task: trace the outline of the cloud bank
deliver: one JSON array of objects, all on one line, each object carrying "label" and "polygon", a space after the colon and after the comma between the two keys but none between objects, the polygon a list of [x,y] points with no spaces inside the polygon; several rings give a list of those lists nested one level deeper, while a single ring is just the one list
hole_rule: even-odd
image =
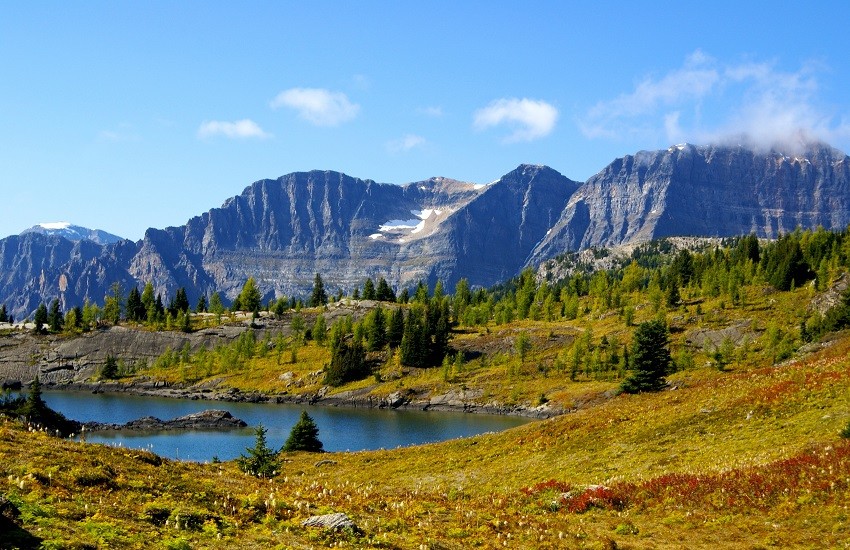
[{"label": "cloud bank", "polygon": [[616,139],[666,140],[668,144],[685,141],[702,142],[747,141],[756,146],[769,147],[780,145],[789,146],[816,139],[829,141],[850,136],[850,127],[846,119],[837,119],[819,100],[818,75],[825,69],[816,63],[808,63],[793,71],[779,69],[775,61],[753,61],[725,64],[698,50],[686,58],[682,66],[660,76],[647,76],[635,85],[633,90],[592,106],[578,121],[581,131],[589,138]]},{"label": "cloud bank", "polygon": [[269,104],[274,110],[283,107],[295,110],[299,117],[317,126],[336,126],[357,117],[360,107],[357,103],[352,103],[344,93],[315,88],[292,88],[279,93]]},{"label": "cloud bank", "polygon": [[502,125],[506,125],[514,130],[502,140],[506,143],[511,143],[523,141],[532,141],[549,135],[552,131],[558,118],[558,110],[550,104],[544,101],[528,99],[502,98],[493,101],[485,107],[478,110],[474,113],[474,127],[478,130],[483,130]]},{"label": "cloud bank", "polygon": [[197,136],[202,139],[210,138],[220,136],[232,139],[237,139],[258,138],[263,139],[272,137],[272,135],[266,132],[255,122],[249,119],[244,119],[233,122],[225,121],[206,121],[201,124],[197,131]]}]

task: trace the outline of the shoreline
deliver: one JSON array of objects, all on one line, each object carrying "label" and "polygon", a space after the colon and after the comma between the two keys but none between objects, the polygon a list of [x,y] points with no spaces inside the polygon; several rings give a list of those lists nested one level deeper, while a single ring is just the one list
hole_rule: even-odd
[{"label": "shoreline", "polygon": [[269,403],[351,408],[388,409],[450,412],[545,419],[565,414],[570,411],[552,407],[548,403],[534,408],[506,405],[494,402],[483,404],[465,399],[462,393],[451,392],[444,395],[427,398],[408,395],[397,392],[383,398],[367,395],[362,391],[351,391],[329,396],[321,391],[311,395],[299,394],[266,394],[258,392],[243,392],[235,388],[224,390],[188,388],[169,386],[162,382],[125,384],[117,382],[47,382],[42,385],[45,391],[58,390],[97,393],[123,393],[133,395],[174,399],[199,400],[214,402]]}]

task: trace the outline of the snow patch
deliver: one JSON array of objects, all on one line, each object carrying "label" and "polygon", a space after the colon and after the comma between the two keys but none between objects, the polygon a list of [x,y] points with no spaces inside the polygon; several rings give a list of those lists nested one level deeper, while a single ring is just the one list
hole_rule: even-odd
[{"label": "snow patch", "polygon": [[379,226],[379,231],[382,232],[394,231],[402,229],[414,229],[420,222],[416,219],[409,220],[391,220],[384,223],[383,225]]},{"label": "snow patch", "polygon": [[48,230],[61,230],[68,229],[72,224],[69,222],[47,222],[43,223],[39,223],[38,226]]},{"label": "snow patch", "polygon": [[426,220],[431,217],[432,214],[440,215],[444,212],[442,210],[434,209],[426,209],[422,210],[411,210],[411,213],[418,218],[422,220]]},{"label": "snow patch", "polygon": [[377,240],[378,239],[382,236],[381,233],[377,233],[369,235],[369,238],[373,240]]},{"label": "snow patch", "polygon": [[478,184],[473,184],[473,189],[478,190],[483,189],[501,181],[501,178],[488,183]]}]

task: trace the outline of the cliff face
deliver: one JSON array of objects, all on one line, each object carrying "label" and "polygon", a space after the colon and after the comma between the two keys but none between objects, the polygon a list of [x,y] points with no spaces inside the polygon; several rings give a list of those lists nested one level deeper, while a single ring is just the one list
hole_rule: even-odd
[{"label": "cliff face", "polygon": [[254,276],[265,298],[307,294],[317,273],[321,273],[329,292],[350,291],[368,278],[384,277],[397,288],[415,285],[421,279],[432,285],[440,278],[447,287],[466,276],[473,285],[492,285],[522,269],[532,248],[539,242],[579,185],[547,167],[522,166],[486,187],[440,177],[400,186],[359,179],[335,172],[292,173],[275,180],[259,180],[219,207],[189,220],[185,226],[148,230],[141,241],[99,245],[90,241],[71,242],[57,237],[32,234],[0,240],[5,280],[0,281],[0,300],[18,317],[29,315],[39,304],[59,297],[65,310],[87,298],[101,304],[112,283],[118,281],[126,289],[149,282],[166,298],[185,286],[193,303],[199,295],[218,291],[232,300],[248,277]]},{"label": "cliff face", "polygon": [[764,153],[741,147],[679,145],[663,151],[644,152],[618,159],[590,179],[575,193],[551,232],[534,250],[531,262],[538,262],[567,250],[577,250],[595,246],[608,246],[667,236],[729,236],[751,233],[771,238],[799,227],[814,228],[821,225],[827,228],[842,229],[850,222],[850,159],[838,150],[816,143],[797,156],[788,156],[776,151]]}]

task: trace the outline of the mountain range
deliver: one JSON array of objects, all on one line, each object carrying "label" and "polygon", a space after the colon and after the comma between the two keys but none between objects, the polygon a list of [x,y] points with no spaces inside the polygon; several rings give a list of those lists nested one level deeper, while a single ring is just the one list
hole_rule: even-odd
[{"label": "mountain range", "polygon": [[463,276],[474,286],[490,286],[560,253],[592,247],[612,246],[667,236],[729,236],[752,233],[770,238],[799,227],[844,229],[850,222],[850,157],[824,143],[811,143],[795,154],[740,146],[710,145],[677,145],[665,150],[640,152],[617,159],[584,183],[573,181],[547,166],[522,165],[492,183],[482,185],[439,177],[403,185],[377,183],[330,171],[299,172],[253,183],[239,195],[175,228],[149,229],[140,241],[99,242],[86,237],[75,241],[47,231],[29,231],[0,240],[0,300],[18,319],[27,316],[40,304],[59,298],[64,310],[89,299],[100,304],[114,281],[127,288],[149,282],[166,298],[185,286],[191,301],[218,290],[228,300],[236,296],[247,278],[254,276],[265,298],[306,295],[319,272],[329,292],[351,291],[368,277],[384,277],[396,289],[441,280],[449,289]]}]

